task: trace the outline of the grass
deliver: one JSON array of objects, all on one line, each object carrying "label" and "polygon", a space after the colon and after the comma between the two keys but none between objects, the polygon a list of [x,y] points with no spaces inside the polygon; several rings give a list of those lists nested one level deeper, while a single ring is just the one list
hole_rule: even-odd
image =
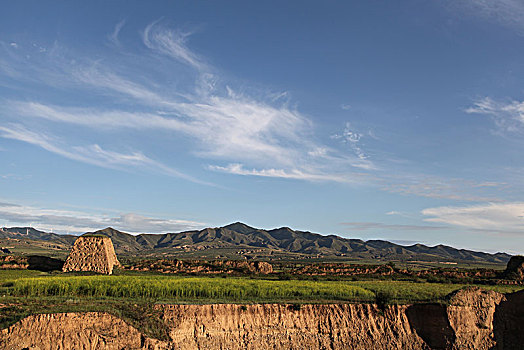
[{"label": "grass", "polygon": [[60,276],[22,278],[13,280],[9,285],[8,291],[9,295],[30,296],[61,296],[138,299],[179,301],[196,300],[212,300],[245,301],[293,299],[300,300],[340,300],[345,301],[370,300],[374,299],[374,293],[359,286],[345,283],[328,281],[276,281],[242,278],[183,277],[165,276],[137,276],[76,276],[72,277]]},{"label": "grass", "polygon": [[387,295],[391,303],[409,303],[432,302],[445,302],[448,294],[460,289],[471,286],[476,286],[488,290],[493,290],[502,293],[511,293],[523,289],[524,286],[510,285],[485,285],[463,284],[439,283],[430,283],[424,282],[420,283],[404,281],[398,281],[385,280],[381,281],[367,281],[345,282],[351,285],[355,285],[365,289],[371,291],[376,295]]},{"label": "grass", "polygon": [[[68,297],[113,298],[169,302],[296,302],[374,302],[377,294],[386,295],[393,303],[436,302],[443,301],[449,293],[470,285],[464,284],[432,283],[419,283],[404,281],[379,280],[375,281],[349,281],[273,280],[242,277],[196,277],[145,273],[145,274],[136,273],[116,276],[92,275],[52,274],[23,270],[0,270],[0,293],[4,295],[31,297]],[[522,286],[508,285],[482,285],[481,288],[493,290],[504,293],[512,292],[522,289]]]}]

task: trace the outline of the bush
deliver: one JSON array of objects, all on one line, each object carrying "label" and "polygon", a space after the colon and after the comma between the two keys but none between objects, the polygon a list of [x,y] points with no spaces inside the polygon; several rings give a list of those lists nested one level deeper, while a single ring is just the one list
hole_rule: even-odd
[{"label": "bush", "polygon": [[375,302],[379,308],[379,309],[384,310],[387,305],[391,304],[394,298],[393,297],[392,293],[391,293],[387,291],[377,291],[375,295]]}]

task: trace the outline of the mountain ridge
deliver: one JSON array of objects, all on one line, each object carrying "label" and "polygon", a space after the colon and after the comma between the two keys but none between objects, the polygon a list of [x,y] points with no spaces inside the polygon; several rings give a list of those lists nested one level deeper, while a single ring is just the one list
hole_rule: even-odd
[{"label": "mountain ridge", "polygon": [[288,227],[283,227],[267,230],[255,228],[240,222],[236,222],[225,226],[186,231],[176,233],[131,235],[111,228],[97,231],[95,233],[108,234],[112,238],[116,247],[121,248],[125,244],[130,244],[137,251],[145,249],[153,249],[178,247],[188,245],[211,245],[215,248],[225,248],[229,247],[244,248],[266,248],[308,255],[343,256],[366,259],[373,258],[385,259],[405,257],[401,260],[422,258],[422,260],[434,260],[439,258],[448,261],[458,260],[475,261],[486,261],[496,263],[507,263],[511,255],[504,253],[495,253],[495,254],[455,248],[441,244],[432,247],[421,244],[416,244],[405,246],[382,240],[367,240],[345,238],[334,235],[323,235],[306,231],[294,230]]},{"label": "mountain ridge", "polygon": [[[255,228],[240,222],[236,222],[222,227],[208,228],[171,233],[156,234],[148,233],[133,235],[110,227],[85,234],[102,234],[111,238],[118,254],[148,255],[163,254],[164,256],[182,252],[190,252],[197,257],[199,253],[212,250],[219,253],[224,252],[241,254],[245,251],[250,256],[256,256],[255,252],[265,252],[270,255],[282,255],[291,254],[295,257],[333,257],[353,259],[393,260],[408,261],[412,260],[446,262],[480,262],[504,264],[510,259],[511,255],[504,253],[487,253],[464,249],[459,249],[444,245],[428,246],[419,243],[406,246],[383,240],[367,240],[345,238],[334,235],[325,235],[283,227],[267,230]],[[0,238],[13,235],[20,239],[44,240],[72,245],[77,236],[49,233],[25,227],[3,228],[0,232]]]}]

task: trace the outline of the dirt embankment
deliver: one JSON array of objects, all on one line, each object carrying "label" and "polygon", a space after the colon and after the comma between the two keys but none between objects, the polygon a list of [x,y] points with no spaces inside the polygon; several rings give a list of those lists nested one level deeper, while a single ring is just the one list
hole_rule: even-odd
[{"label": "dirt embankment", "polygon": [[147,349],[151,342],[147,342],[140,332],[120,319],[105,313],[90,312],[92,313],[73,313],[38,315],[27,317],[10,328],[2,330],[0,337],[0,349],[32,349],[116,349]]},{"label": "dirt embankment", "polygon": [[173,349],[362,349],[521,349],[524,342],[524,291],[505,296],[498,293],[472,289],[456,293],[450,299],[450,305],[410,305],[388,306],[381,310],[377,305],[355,304],[301,305],[264,304],[244,305],[223,304],[217,305],[159,305],[163,315],[163,320],[169,328],[169,343],[148,338],[121,320],[105,313],[61,314],[31,316],[0,332],[0,348],[5,349]]},{"label": "dirt embankment", "polygon": [[[480,350],[495,349],[522,349],[519,344],[524,344],[524,335],[520,341],[511,338],[524,319],[524,314],[521,314],[520,319],[510,316],[510,312],[514,312],[513,308],[524,313],[524,304],[519,306],[517,300],[524,303],[524,291],[505,296],[496,292],[474,288],[459,291],[450,295],[449,305],[431,304],[419,304],[413,305],[408,308],[407,314],[411,324],[421,338],[433,349],[476,349]],[[502,322],[510,318],[511,322]],[[509,303],[513,306],[508,308]]]}]

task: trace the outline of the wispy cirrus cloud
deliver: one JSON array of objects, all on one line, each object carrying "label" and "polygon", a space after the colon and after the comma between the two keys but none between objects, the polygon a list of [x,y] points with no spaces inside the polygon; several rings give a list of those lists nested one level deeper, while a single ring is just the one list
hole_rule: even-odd
[{"label": "wispy cirrus cloud", "polygon": [[[197,76],[191,88],[186,85],[182,89],[165,85],[161,79],[154,82],[147,75],[148,71],[140,72],[131,66],[119,63],[118,67],[109,59],[94,62],[69,60],[64,58],[59,61],[63,69],[63,76],[51,76],[42,72],[48,71],[59,72],[56,68],[48,70],[38,66],[33,69],[33,80],[42,73],[42,83],[50,82],[61,89],[67,87],[96,96],[116,98],[118,103],[106,103],[103,108],[64,105],[39,101],[5,101],[4,111],[25,118],[17,123],[31,123],[31,118],[38,118],[57,123],[67,123],[105,132],[123,131],[127,129],[170,132],[174,135],[187,135],[195,141],[190,153],[209,162],[227,161],[231,164],[241,163],[254,169],[268,169],[263,171],[240,172],[228,165],[213,164],[209,169],[225,171],[232,174],[296,179],[310,181],[325,181],[348,182],[352,172],[374,169],[372,161],[362,156],[363,152],[357,146],[358,154],[345,154],[315,140],[313,122],[295,108],[289,107],[287,99],[282,102],[283,93],[271,93],[255,95],[239,91],[222,81],[221,77],[213,73],[214,69],[200,56],[191,51],[186,45],[191,33],[166,28],[157,21],[147,26],[143,32],[143,44],[152,51],[150,56],[134,57],[134,61],[143,59],[145,66],[158,57],[168,57],[175,64],[180,63]],[[72,156],[50,146],[48,141],[43,148],[68,157]],[[111,36],[115,41],[124,23],[120,21]],[[27,138],[17,137],[20,141],[30,142]],[[52,60],[44,60],[46,65],[52,65]],[[350,174],[342,177],[339,173]]]},{"label": "wispy cirrus cloud", "polygon": [[374,230],[379,229],[383,230],[406,231],[430,231],[446,229],[447,228],[442,226],[420,225],[398,224],[388,224],[377,222],[344,222],[340,224],[352,229],[350,230],[361,231]]},{"label": "wispy cirrus cloud", "polygon": [[113,45],[120,46],[119,36],[120,32],[124,26],[126,22],[125,20],[122,20],[116,24],[112,33],[108,35],[108,39]]},{"label": "wispy cirrus cloud", "polygon": [[[127,106],[119,108],[124,109],[134,105],[144,105],[154,109],[171,108],[176,105],[177,100],[169,96],[165,96],[160,92],[156,91],[130,79],[119,75],[113,71],[108,67],[101,66],[95,62],[94,64],[72,68],[66,79],[71,79],[71,84],[81,84],[82,89],[88,89],[93,88],[96,90],[90,92],[94,95],[104,93],[110,95],[117,94],[117,97],[123,97],[127,98]],[[190,98],[190,95],[180,93],[174,90],[173,94],[177,97]]]},{"label": "wispy cirrus cloud", "polygon": [[96,144],[84,146],[65,146],[53,137],[47,135],[43,133],[32,131],[19,124],[13,124],[6,126],[0,126],[0,136],[6,138],[26,142],[42,148],[48,151],[70,159],[102,167],[115,169],[138,168],[153,170],[158,171],[167,175],[183,178],[194,182],[203,183],[166,165],[151,159],[139,152],[127,153],[122,153],[106,150]]},{"label": "wispy cirrus cloud", "polygon": [[174,30],[166,29],[165,27],[159,26],[159,21],[155,21],[148,25],[143,32],[143,41],[146,46],[151,49],[162,53],[191,66],[199,71],[209,70],[203,59],[196,54],[186,46],[187,39],[194,33],[190,32],[184,32],[178,29]]},{"label": "wispy cirrus cloud", "polygon": [[368,161],[368,156],[364,152],[360,144],[361,140],[364,135],[354,130],[350,122],[347,122],[341,134],[337,134],[330,136],[334,139],[339,139],[348,144],[362,162],[362,166],[369,169],[374,167],[373,163]]},{"label": "wispy cirrus cloud", "polygon": [[[351,123],[347,123],[339,134],[321,141],[312,120],[290,103],[290,97],[286,92],[246,91],[227,79],[202,57],[189,49],[190,32],[170,29],[156,21],[147,26],[142,33],[142,43],[147,50],[147,55],[137,51],[127,52],[124,45],[114,45],[114,53],[94,60],[63,48],[57,44],[45,52],[34,52],[36,59],[26,59],[24,53],[4,45],[3,50],[11,50],[5,57],[8,74],[14,80],[23,79],[25,85],[37,86],[39,90],[53,90],[61,97],[52,99],[47,95],[35,96],[33,91],[25,100],[4,98],[0,111],[5,118],[1,124],[3,136],[32,144],[74,160],[116,169],[145,169],[198,182],[203,182],[178,170],[174,164],[175,154],[167,161],[164,154],[143,154],[140,142],[126,145],[126,149],[137,150],[127,154],[108,150],[103,138],[133,132],[143,132],[149,135],[162,134],[164,140],[177,140],[177,151],[201,160],[206,169],[241,176],[246,176],[378,186],[388,191],[437,198],[476,200],[484,197],[445,187],[446,179],[437,180],[438,186],[420,180],[421,176],[401,176],[397,170],[396,175],[376,162],[365,149],[362,140],[370,134],[358,132]],[[63,132],[65,124],[97,136],[97,145],[78,145]],[[117,40],[125,22],[118,22],[109,38]],[[46,134],[35,132],[34,124],[46,123]],[[155,149],[169,149],[175,142],[159,145]],[[84,103],[83,95],[97,103]],[[350,147],[339,147],[339,140]],[[76,98],[61,98],[64,94]]]},{"label": "wispy cirrus cloud", "polygon": [[349,175],[345,174],[331,174],[310,172],[306,172],[295,169],[288,171],[284,169],[277,169],[273,168],[265,169],[247,169],[241,164],[235,163],[237,164],[229,164],[226,166],[209,166],[210,169],[215,171],[238,175],[278,178],[289,179],[313,181],[331,181],[345,183],[357,183],[363,181],[361,177],[366,177],[362,174],[353,174]]},{"label": "wispy cirrus cloud", "polygon": [[[203,157],[242,160],[263,163],[272,162],[292,167],[294,162],[301,154],[300,147],[314,148],[314,144],[308,145],[308,141],[303,140],[301,133],[307,126],[307,121],[294,111],[258,104],[252,101],[215,97],[204,103],[193,104],[187,103],[172,103],[172,112],[156,113],[138,113],[116,110],[101,110],[86,108],[68,108],[53,106],[32,102],[15,102],[10,104],[11,112],[17,115],[41,118],[55,122],[74,124],[95,129],[130,129],[145,130],[149,129],[168,130],[184,133],[197,139],[200,143],[200,149],[197,153]],[[27,142],[30,138],[17,138]],[[177,117],[182,114],[184,118]]]},{"label": "wispy cirrus cloud", "polygon": [[471,114],[483,114],[491,117],[497,128],[496,132],[506,134],[520,134],[524,133],[524,101],[516,101],[512,100],[504,102],[494,100],[488,97],[485,97],[474,102],[473,106],[469,107],[465,111]]},{"label": "wispy cirrus cloud", "polygon": [[462,0],[458,1],[454,0],[446,2],[449,8],[454,11],[460,11],[461,14],[474,15],[500,24],[509,28],[513,29],[520,35],[524,35],[524,3],[519,0]]},{"label": "wispy cirrus cloud", "polygon": [[491,203],[478,205],[458,207],[448,206],[423,209],[422,214],[427,217],[424,221],[436,223],[442,223],[470,229],[488,232],[495,234],[499,233],[520,235],[524,235],[524,203],[520,202],[512,202],[510,203]]},{"label": "wispy cirrus cloud", "polygon": [[146,216],[135,213],[124,213],[116,217],[110,218],[109,221],[116,227],[126,231],[135,233],[146,232],[156,233],[177,232],[190,230],[201,229],[205,227],[204,223],[186,220],[158,218]]},{"label": "wispy cirrus cloud", "polygon": [[466,201],[487,202],[485,201],[498,202],[503,201],[500,198],[501,190],[505,188],[507,184],[500,182],[478,181],[456,178],[444,178],[433,176],[421,175],[409,175],[393,178],[388,181],[383,181],[383,189],[389,192],[398,193],[405,195],[415,195],[421,197]]},{"label": "wispy cirrus cloud", "polygon": [[133,233],[152,233],[175,232],[186,230],[199,229],[203,228],[206,224],[189,220],[151,217],[135,213],[122,213],[115,215],[110,215],[97,213],[68,210],[50,209],[4,202],[0,204],[0,221],[3,225],[16,226],[31,226],[46,231],[52,231],[58,233],[81,233],[98,230],[106,227],[111,226],[117,229]]}]

